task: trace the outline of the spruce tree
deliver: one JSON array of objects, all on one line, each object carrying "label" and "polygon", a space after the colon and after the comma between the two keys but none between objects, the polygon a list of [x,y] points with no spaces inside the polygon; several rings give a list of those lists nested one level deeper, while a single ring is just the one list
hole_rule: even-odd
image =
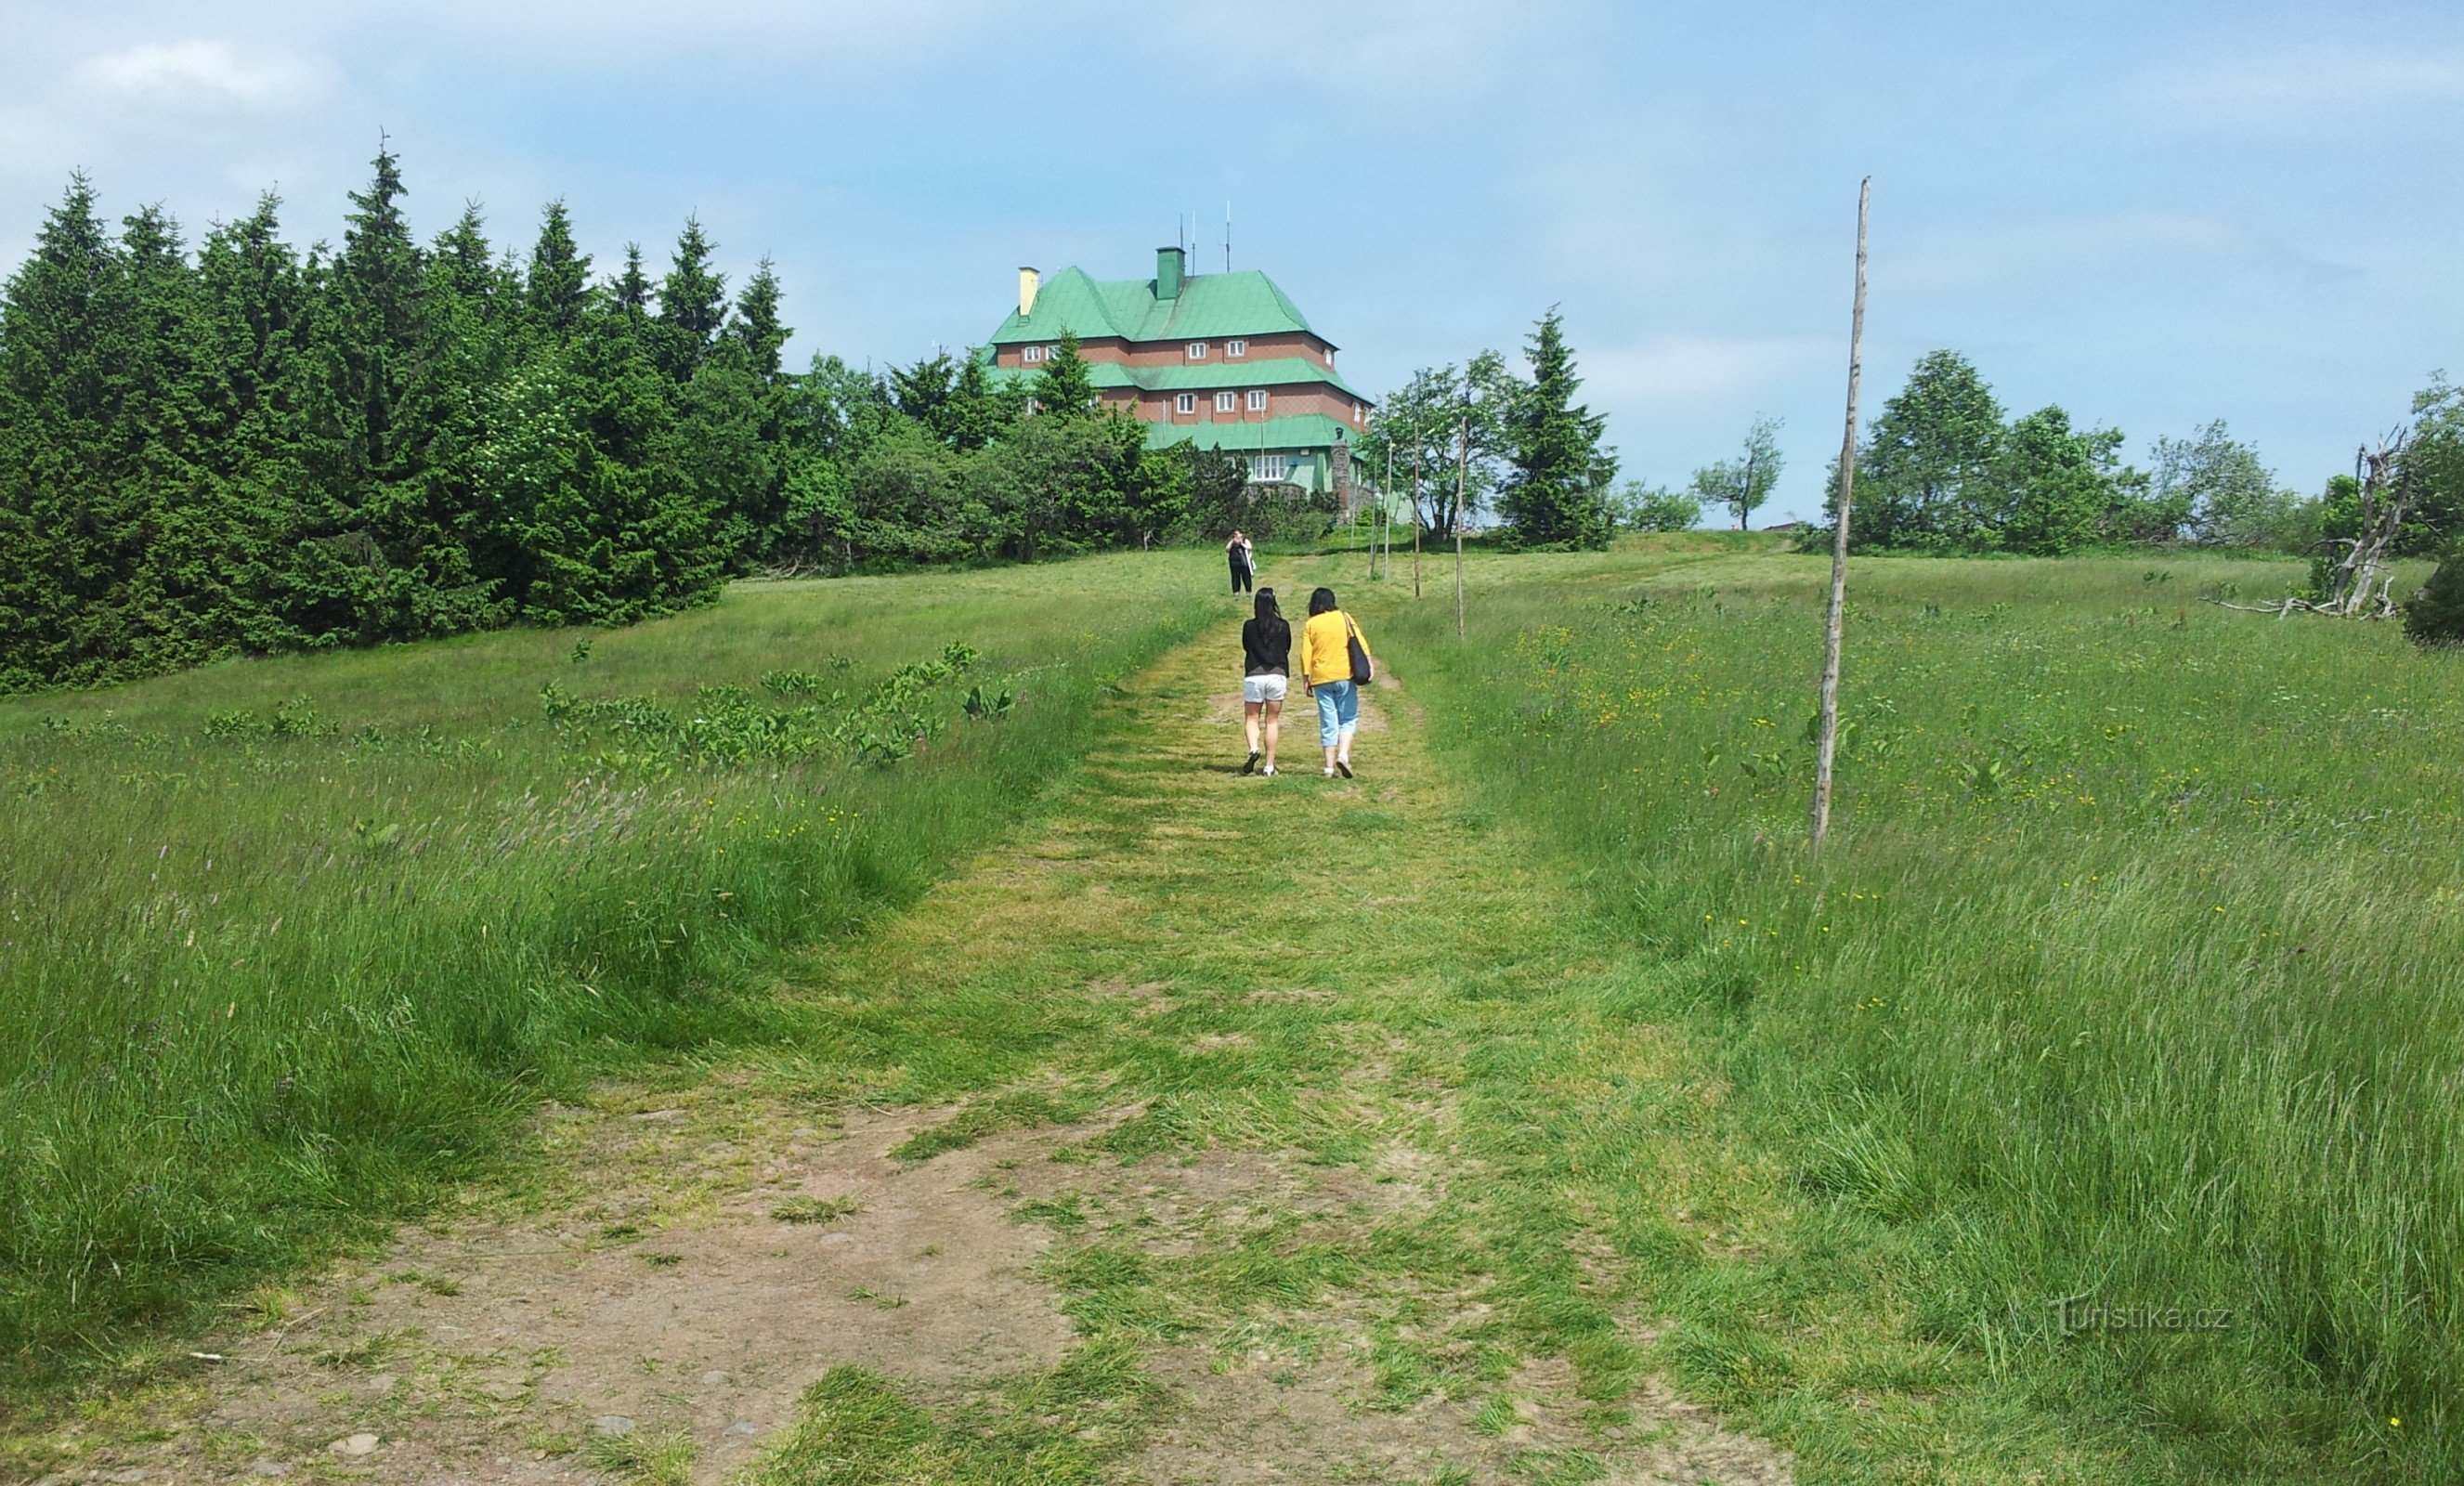
[{"label": "spruce tree", "polygon": [[393,560],[415,576],[405,623],[408,634],[443,634],[491,626],[506,618],[498,593],[505,577],[506,552],[480,469],[480,453],[489,440],[495,391],[507,375],[524,308],[520,286],[495,257],[474,205],[437,239],[427,255],[420,292],[421,324],[414,372],[407,384],[395,437],[401,452],[392,494],[395,515],[389,540]]},{"label": "spruce tree", "polygon": [[395,493],[412,466],[398,426],[420,351],[422,258],[399,202],[406,191],[397,158],[382,147],[368,187],[351,194],[342,249],[320,278],[323,290],[317,332],[328,383],[319,413],[327,423],[319,454],[324,500],[300,555],[311,633],[366,642],[413,634],[417,575],[404,568],[419,531],[415,515]]},{"label": "spruce tree", "polygon": [[647,320],[651,313],[651,288],[647,273],[641,248],[636,242],[626,245],[624,267],[610,283],[608,291],[613,305],[624,317],[636,321]]},{"label": "spruce tree", "polygon": [[1097,399],[1089,365],[1080,353],[1081,342],[1074,333],[1065,330],[1033,384],[1033,404],[1038,412],[1067,418],[1088,416],[1095,411]]},{"label": "spruce tree", "polygon": [[90,182],[77,174],[38,232],[33,252],[9,281],[0,315],[0,680],[14,688],[56,680],[90,680],[107,674],[122,644],[99,615],[109,602],[125,514],[117,509],[112,452],[114,343],[121,272]]},{"label": "spruce tree", "polygon": [[[531,253],[524,277],[523,294],[532,330],[561,341],[574,333],[589,295],[588,280],[591,259],[579,251],[562,199],[550,202],[543,211],[539,233]],[[639,267],[637,252],[630,265],[638,276]]]},{"label": "spruce tree", "polygon": [[955,449],[968,453],[984,448],[1017,418],[1015,381],[1008,395],[992,390],[986,369],[989,359],[981,351],[972,348],[961,358],[947,395],[933,411],[932,420],[935,432]]},{"label": "spruce tree", "polygon": [[1616,455],[1600,443],[1606,420],[1573,400],[1580,384],[1559,315],[1553,308],[1539,321],[1526,351],[1532,377],[1506,416],[1510,469],[1500,502],[1516,542],[1522,546],[1604,548],[1614,530],[1614,514],[1607,496],[1617,470]]},{"label": "spruce tree", "polygon": [[766,383],[778,382],[781,374],[781,353],[790,334],[781,316],[782,291],[772,259],[763,257],[738,297],[725,333],[727,339],[742,350],[746,366]]},{"label": "spruce tree", "polygon": [[200,375],[197,392],[200,459],[209,468],[204,503],[211,512],[224,569],[210,648],[258,654],[296,646],[310,639],[298,607],[297,544],[318,505],[309,469],[310,434],[306,418],[319,367],[313,356],[311,291],[298,257],[279,237],[278,199],[269,192],[250,216],[212,229],[200,250],[196,267]]},{"label": "spruce tree", "polygon": [[725,278],[710,267],[715,246],[709,242],[697,219],[689,217],[676,244],[670,270],[659,286],[657,319],[662,366],[678,384],[689,381],[712,350],[721,328],[727,308]]}]

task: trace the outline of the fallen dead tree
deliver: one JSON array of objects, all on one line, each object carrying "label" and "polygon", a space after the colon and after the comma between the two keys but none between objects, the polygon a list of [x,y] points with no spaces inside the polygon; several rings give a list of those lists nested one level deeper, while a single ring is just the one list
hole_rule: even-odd
[{"label": "fallen dead tree", "polygon": [[2226,608],[2285,616],[2298,611],[2346,618],[2382,619],[2397,617],[2401,609],[2390,594],[2394,578],[2388,568],[2395,542],[2414,505],[2413,483],[2407,475],[2404,459],[2409,443],[2409,431],[2400,430],[2361,450],[2356,464],[2362,484],[2358,531],[2352,537],[2333,538],[2322,544],[2332,552],[2341,549],[2325,576],[2322,592],[2316,600],[2289,597],[2271,604],[2241,604],[2211,597],[2206,601]]}]

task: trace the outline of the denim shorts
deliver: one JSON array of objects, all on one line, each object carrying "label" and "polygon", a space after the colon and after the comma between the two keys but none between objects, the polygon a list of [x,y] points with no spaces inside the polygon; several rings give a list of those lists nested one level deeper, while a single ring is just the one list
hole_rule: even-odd
[{"label": "denim shorts", "polygon": [[1359,693],[1356,684],[1348,678],[1336,681],[1314,683],[1313,690],[1319,715],[1321,747],[1332,748],[1353,732],[1357,724]]}]

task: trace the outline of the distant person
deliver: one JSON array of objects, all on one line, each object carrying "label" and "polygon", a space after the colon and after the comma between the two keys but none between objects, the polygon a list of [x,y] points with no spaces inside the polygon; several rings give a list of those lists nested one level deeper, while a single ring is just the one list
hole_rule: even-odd
[{"label": "distant person", "polygon": [[1240,772],[1245,776],[1258,770],[1263,756],[1263,775],[1275,776],[1281,713],[1287,690],[1291,628],[1280,612],[1275,591],[1270,587],[1255,591],[1254,616],[1243,625],[1244,723],[1249,754]]},{"label": "distant person", "polygon": [[1325,776],[1353,777],[1350,755],[1358,716],[1359,686],[1370,677],[1355,670],[1351,643],[1357,640],[1364,670],[1373,664],[1364,635],[1354,620],[1339,608],[1332,590],[1321,586],[1313,591],[1300,640],[1300,664],[1305,686],[1317,704]]},{"label": "distant person", "polygon": [[1252,589],[1254,585],[1254,546],[1242,531],[1236,529],[1231,535],[1225,549],[1229,564],[1232,589],[1235,594]]}]

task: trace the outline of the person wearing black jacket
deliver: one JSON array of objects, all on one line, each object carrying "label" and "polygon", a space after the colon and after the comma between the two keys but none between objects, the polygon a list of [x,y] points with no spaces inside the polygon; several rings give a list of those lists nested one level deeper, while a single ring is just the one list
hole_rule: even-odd
[{"label": "person wearing black jacket", "polygon": [[1255,565],[1254,544],[1237,528],[1231,535],[1225,548],[1230,569],[1232,590],[1235,594],[1254,588]]},{"label": "person wearing black jacket", "polygon": [[1262,756],[1264,776],[1275,776],[1281,713],[1287,688],[1291,627],[1281,615],[1273,588],[1256,590],[1253,618],[1243,623],[1242,634],[1244,671],[1243,699],[1248,755],[1240,772],[1245,776],[1260,770]]}]

